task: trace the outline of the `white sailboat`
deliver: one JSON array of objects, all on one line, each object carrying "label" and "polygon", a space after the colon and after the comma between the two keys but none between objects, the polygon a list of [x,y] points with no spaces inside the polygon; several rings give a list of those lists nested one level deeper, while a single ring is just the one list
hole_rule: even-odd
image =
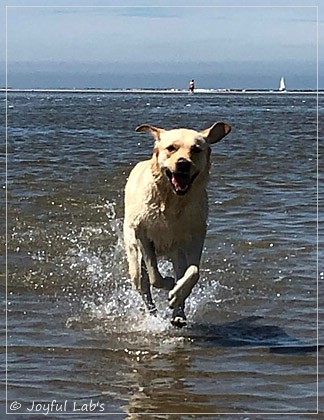
[{"label": "white sailboat", "polygon": [[284,77],[281,77],[279,87],[278,91],[279,90],[281,92],[287,91],[286,90],[286,89]]}]

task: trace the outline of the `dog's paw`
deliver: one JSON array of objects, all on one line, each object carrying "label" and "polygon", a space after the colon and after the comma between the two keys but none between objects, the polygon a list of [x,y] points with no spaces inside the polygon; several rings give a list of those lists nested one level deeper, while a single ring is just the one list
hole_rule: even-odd
[{"label": "dog's paw", "polygon": [[172,325],[178,328],[181,328],[187,325],[186,316],[185,316],[183,308],[176,308],[173,312],[171,323]]},{"label": "dog's paw", "polygon": [[187,325],[187,321],[181,317],[176,317],[171,320],[171,323],[174,327],[181,328],[185,327]]},{"label": "dog's paw", "polygon": [[147,308],[150,315],[156,316],[158,312],[158,311],[155,305],[153,303],[151,306],[150,304]]}]

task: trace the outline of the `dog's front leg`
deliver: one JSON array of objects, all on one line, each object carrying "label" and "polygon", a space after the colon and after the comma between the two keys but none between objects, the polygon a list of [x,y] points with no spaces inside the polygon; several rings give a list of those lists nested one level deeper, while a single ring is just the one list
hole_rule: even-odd
[{"label": "dog's front leg", "polygon": [[143,260],[140,241],[136,238],[136,234],[134,229],[129,227],[125,222],[124,227],[125,249],[126,250],[130,276],[133,283],[136,288],[141,294],[146,305],[150,312],[154,313],[156,310],[152,297],[151,292],[151,288],[146,267]]},{"label": "dog's front leg", "polygon": [[184,303],[186,299],[190,294],[192,289],[198,281],[199,277],[199,270],[198,266],[194,265],[190,265],[184,274],[182,278],[178,280],[175,286],[169,293],[169,304],[170,308],[174,309],[180,307],[184,307]]},{"label": "dog's front leg", "polygon": [[149,240],[143,232],[139,232],[137,236],[139,241],[141,245],[142,255],[145,265],[149,279],[150,283],[153,287],[164,289],[169,291],[174,287],[175,281],[172,277],[162,277],[158,269],[156,256],[153,243]]},{"label": "dog's front leg", "polygon": [[192,289],[197,282],[199,278],[199,268],[195,265],[190,265],[184,274],[177,282],[175,286],[169,293],[169,305],[173,310],[171,323],[175,326],[180,328],[185,326],[187,324],[186,320],[185,311],[185,302],[186,298],[190,295]]},{"label": "dog's front leg", "polygon": [[174,253],[172,258],[174,269],[176,273],[177,281],[173,289],[169,293],[169,304],[170,308],[174,309],[172,323],[175,325],[180,327],[186,324],[186,319],[184,311],[185,301],[190,294],[192,289],[199,280],[199,267],[202,251],[204,240],[204,236],[196,237],[194,242],[193,242],[186,247]]}]

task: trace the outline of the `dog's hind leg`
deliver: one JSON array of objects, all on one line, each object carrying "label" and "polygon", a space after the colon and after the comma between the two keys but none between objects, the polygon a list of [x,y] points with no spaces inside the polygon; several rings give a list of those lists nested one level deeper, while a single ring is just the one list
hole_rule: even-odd
[{"label": "dog's hind leg", "polygon": [[135,287],[140,293],[142,297],[144,302],[150,313],[156,313],[156,308],[153,301],[151,293],[151,287],[148,275],[141,253],[137,247],[132,247],[127,249],[128,260],[129,266],[129,271],[131,279]]},{"label": "dog's hind leg", "polygon": [[126,251],[128,264],[129,272],[131,280],[136,288],[136,289],[140,289],[141,279],[141,259],[142,261],[141,254],[137,246],[133,243],[129,243],[125,241],[125,249]]},{"label": "dog's hind leg", "polygon": [[151,292],[151,288],[147,271],[144,261],[142,259],[141,268],[140,291],[140,292],[146,305],[148,309],[151,314],[155,314],[157,311],[156,307],[153,301]]},{"label": "dog's hind leg", "polygon": [[150,312],[155,313],[156,309],[152,299],[151,292],[151,288],[146,268],[142,257],[142,253],[140,249],[140,245],[137,239],[133,235],[133,231],[129,230],[127,237],[128,241],[125,241],[125,248],[128,262],[130,278],[135,287],[140,293],[146,306]]}]

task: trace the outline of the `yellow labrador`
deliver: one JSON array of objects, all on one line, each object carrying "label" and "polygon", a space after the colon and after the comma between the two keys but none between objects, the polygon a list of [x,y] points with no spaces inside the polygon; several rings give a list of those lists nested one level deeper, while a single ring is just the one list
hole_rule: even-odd
[{"label": "yellow labrador", "polygon": [[[151,294],[151,286],[169,290],[169,305],[173,310],[172,323],[180,327],[186,324],[184,309],[185,301],[199,278],[199,267],[206,231],[208,205],[206,188],[209,177],[211,145],[218,142],[231,131],[231,127],[223,122],[218,122],[208,129],[200,132],[189,129],[178,129],[166,130],[145,124],[136,128],[137,132],[151,132],[156,140],[152,159],[138,163],[131,172],[125,190],[124,238],[129,267],[130,276],[136,287],[140,291],[147,306],[153,314],[156,310]],[[164,255],[171,259],[174,268],[175,278],[161,276],[157,266],[157,255]]]}]

